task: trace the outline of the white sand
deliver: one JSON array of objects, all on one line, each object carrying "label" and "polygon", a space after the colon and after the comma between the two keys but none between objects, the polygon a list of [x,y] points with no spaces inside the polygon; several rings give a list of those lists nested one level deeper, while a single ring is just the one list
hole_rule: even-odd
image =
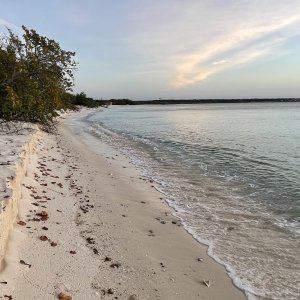
[{"label": "white sand", "polygon": [[[22,198],[19,202],[19,219],[26,222],[26,226],[16,225],[11,233],[5,260],[7,265],[0,274],[0,282],[4,280],[7,284],[0,284],[0,296],[9,295],[18,300],[51,299],[58,299],[57,295],[62,291],[76,299],[230,299],[245,299],[243,293],[234,287],[224,268],[207,256],[206,247],[199,244],[184,230],[176,218],[172,216],[173,211],[165,204],[163,195],[156,191],[150,182],[141,177],[138,171],[127,160],[108,146],[103,144],[99,153],[93,152],[72,132],[61,124],[58,136],[43,134],[36,154],[32,155],[22,189]],[[46,211],[50,219],[42,221],[32,221],[40,211]],[[33,266],[29,267],[20,263],[20,259]],[[39,238],[44,235],[49,239],[43,242]],[[210,281],[209,288],[202,281]],[[51,242],[58,243],[52,246]],[[46,226],[48,230],[42,230]]]},{"label": "white sand", "polygon": [[[21,183],[24,177],[29,160],[30,155],[33,153],[38,141],[38,131],[30,126],[32,128],[22,130],[18,133],[0,132],[0,229],[1,227],[0,236],[0,271],[5,264],[4,258],[9,232],[12,228],[18,212],[18,203],[21,197]],[[25,123],[24,127],[28,127]]]}]

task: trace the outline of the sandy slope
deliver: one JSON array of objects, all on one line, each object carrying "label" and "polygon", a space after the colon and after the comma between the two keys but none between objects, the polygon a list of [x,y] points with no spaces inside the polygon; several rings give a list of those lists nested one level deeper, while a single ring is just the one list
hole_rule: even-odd
[{"label": "sandy slope", "polygon": [[0,131],[0,202],[0,271],[5,265],[5,261],[4,259],[9,233],[13,226],[18,213],[18,205],[21,195],[21,183],[26,172],[26,169],[30,159],[30,155],[34,152],[39,141],[38,137],[39,131],[35,128],[26,124],[17,126],[17,130],[23,128],[20,132],[16,133],[4,131],[1,126]]},{"label": "sandy slope", "polygon": [[[32,159],[24,183],[20,205],[19,219],[26,222],[26,226],[16,225],[12,233],[6,258],[7,266],[0,274],[0,281],[7,281],[7,284],[0,284],[0,300],[5,294],[19,300],[48,299],[58,299],[57,295],[61,292],[72,295],[73,299],[229,299],[245,299],[244,294],[233,286],[223,267],[216,263],[206,255],[206,247],[199,245],[180,225],[177,219],[172,216],[172,211],[164,202],[163,195],[156,191],[150,182],[140,176],[139,172],[127,160],[106,145],[101,146],[100,152],[93,152],[72,132],[62,125],[57,136],[43,135],[43,142]],[[20,259],[32,266],[20,264]],[[202,281],[210,281],[209,288]],[[44,236],[45,242],[39,239]]]}]

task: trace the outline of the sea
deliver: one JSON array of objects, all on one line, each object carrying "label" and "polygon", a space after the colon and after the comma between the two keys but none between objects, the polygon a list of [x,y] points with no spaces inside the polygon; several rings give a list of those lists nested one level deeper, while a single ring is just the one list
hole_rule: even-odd
[{"label": "sea", "polygon": [[236,286],[244,291],[248,299],[284,299],[293,300],[300,299],[300,103],[261,103],[166,105],[113,106],[88,116],[80,120],[81,129],[88,135],[92,135],[126,155],[140,170],[141,174],[153,180],[157,189],[166,195],[167,203],[174,208],[174,215],[180,218],[186,230],[198,241],[207,245],[209,255],[224,266]]}]

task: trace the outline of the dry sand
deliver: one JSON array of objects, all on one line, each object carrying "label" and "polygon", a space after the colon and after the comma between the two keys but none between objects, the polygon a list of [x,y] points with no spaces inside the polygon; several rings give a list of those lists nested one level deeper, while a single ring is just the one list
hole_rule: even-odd
[{"label": "dry sand", "polygon": [[[58,294],[62,292],[78,300],[101,299],[235,299],[245,299],[244,294],[233,285],[224,268],[206,254],[206,247],[198,243],[184,230],[179,221],[172,215],[173,210],[166,205],[164,198],[146,178],[141,177],[140,173],[132,166],[127,158],[123,157],[108,146],[103,144],[97,152],[90,150],[79,137],[66,126],[61,123],[57,135],[48,135],[40,133],[38,148],[32,158],[22,185],[22,198],[19,202],[19,212],[18,221],[26,222],[17,224],[11,232],[5,260],[5,268],[0,274],[0,283],[0,299],[10,299],[6,295],[18,300],[51,299],[58,299]],[[208,288],[204,282],[211,283]]]},{"label": "dry sand", "polygon": [[30,156],[35,150],[38,143],[38,132],[36,128],[27,124],[20,124],[11,128],[14,132],[15,129],[22,130],[17,133],[3,129],[8,129],[4,126],[0,126],[0,206],[0,271],[5,265],[5,260],[3,259],[5,254],[9,233],[13,226],[18,213],[18,204],[21,197],[21,183],[25,175]]}]

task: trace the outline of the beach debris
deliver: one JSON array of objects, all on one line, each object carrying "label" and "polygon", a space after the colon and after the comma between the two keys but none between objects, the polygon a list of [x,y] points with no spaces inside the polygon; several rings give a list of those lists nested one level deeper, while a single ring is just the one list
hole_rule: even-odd
[{"label": "beach debris", "polygon": [[107,290],[108,295],[109,294],[114,294],[113,290],[110,288]]},{"label": "beach debris", "polygon": [[85,207],[81,206],[79,207],[80,209],[81,210],[83,211],[83,213],[87,213],[88,211]]},{"label": "beach debris", "polygon": [[8,300],[13,300],[13,297],[10,295],[4,295],[5,298],[8,298]]},{"label": "beach debris", "polygon": [[71,296],[66,294],[62,292],[58,294],[58,299],[61,300],[72,300],[72,297]]},{"label": "beach debris", "polygon": [[52,242],[49,244],[53,247],[57,246],[57,243],[52,241]]},{"label": "beach debris", "polygon": [[109,266],[112,268],[119,268],[121,265],[121,263],[117,262],[118,263],[113,263]]},{"label": "beach debris", "polygon": [[159,217],[154,218],[162,224],[167,224],[165,223],[167,222]]},{"label": "beach debris", "polygon": [[26,265],[30,268],[31,268],[31,264],[26,263],[24,260],[20,260],[19,262],[21,263],[19,264]]},{"label": "beach debris", "polygon": [[17,224],[23,226],[27,225],[26,224],[26,222],[22,221],[18,221]]},{"label": "beach debris", "polygon": [[46,211],[42,211],[38,213],[36,213],[36,216],[39,216],[41,221],[46,221],[49,217],[47,212]]},{"label": "beach debris", "polygon": [[89,244],[95,244],[95,242],[93,238],[89,237],[87,237],[86,240],[88,243]]},{"label": "beach debris", "polygon": [[0,281],[1,284],[8,284],[8,282],[6,281]]},{"label": "beach debris", "polygon": [[76,254],[76,251],[71,250],[70,253],[71,254]]},{"label": "beach debris", "polygon": [[199,257],[196,259],[198,262],[202,262],[203,260],[203,258]]},{"label": "beach debris", "polygon": [[34,218],[30,220],[30,218],[28,221],[33,221],[38,222],[42,220],[38,218]]},{"label": "beach debris", "polygon": [[99,254],[99,251],[95,248],[93,248],[93,253],[95,254]]},{"label": "beach debris", "polygon": [[138,299],[137,295],[133,294],[134,295],[130,295],[128,299],[129,300],[137,300]]},{"label": "beach debris", "polygon": [[105,262],[111,261],[112,259],[110,257],[106,256],[104,259]]},{"label": "beach debris", "polygon": [[42,241],[47,241],[48,239],[48,237],[44,235],[43,235],[38,238]]},{"label": "beach debris", "polygon": [[45,226],[44,226],[40,229],[44,230],[48,230],[49,229]]},{"label": "beach debris", "polygon": [[110,295],[114,294],[114,291],[110,288],[107,290],[102,289],[101,292],[104,294],[102,295],[110,294]]},{"label": "beach debris", "polygon": [[140,201],[140,203],[145,204],[147,203],[144,201]]},{"label": "beach debris", "polygon": [[149,232],[148,236],[155,236],[154,232],[152,232],[154,231],[150,229],[148,232]]},{"label": "beach debris", "polygon": [[205,286],[210,287],[211,283],[209,280],[204,280],[202,281]]}]

